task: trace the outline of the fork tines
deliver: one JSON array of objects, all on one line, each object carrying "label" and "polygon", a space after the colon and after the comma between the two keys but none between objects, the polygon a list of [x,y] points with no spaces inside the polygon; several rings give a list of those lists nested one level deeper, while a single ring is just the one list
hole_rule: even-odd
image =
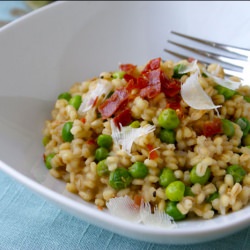
[{"label": "fork tines", "polygon": [[[191,36],[177,32],[171,30],[171,33],[178,36],[183,38],[188,39],[189,42],[192,41],[203,46],[213,48],[214,51],[209,51],[204,49],[200,49],[195,46],[198,46],[193,44],[188,46],[181,43],[170,40],[167,42],[180,48],[196,54],[202,56],[203,59],[199,59],[200,63],[209,64],[213,59],[213,62],[218,62],[222,63],[226,75],[233,75],[238,77],[244,80],[246,75],[244,72],[247,67],[249,68],[249,61],[250,49],[243,48],[226,44],[219,43]],[[175,52],[169,49],[165,49],[165,51],[178,57],[184,59],[195,56],[187,56],[179,52]],[[209,57],[210,61],[208,59]]]}]

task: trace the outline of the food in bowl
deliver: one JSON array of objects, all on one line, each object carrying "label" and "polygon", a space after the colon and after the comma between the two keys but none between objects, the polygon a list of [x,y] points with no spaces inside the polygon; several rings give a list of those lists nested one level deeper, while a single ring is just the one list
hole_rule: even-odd
[{"label": "food in bowl", "polygon": [[210,219],[219,214],[223,215],[240,209],[249,203],[250,195],[250,86],[242,86],[238,78],[225,79],[222,66],[212,64],[207,67],[192,59],[184,60],[176,63],[155,58],[141,66],[130,64],[121,64],[118,71],[101,73],[98,77],[75,84],[66,92],[59,94],[51,114],[52,118],[45,123],[43,143],[45,147],[44,156],[45,163],[51,175],[65,181],[67,190],[77,194],[85,201],[92,202],[100,209],[107,207],[112,211],[112,204],[117,205],[123,196],[133,203],[129,209],[143,205],[154,208],[177,221],[192,217]]}]

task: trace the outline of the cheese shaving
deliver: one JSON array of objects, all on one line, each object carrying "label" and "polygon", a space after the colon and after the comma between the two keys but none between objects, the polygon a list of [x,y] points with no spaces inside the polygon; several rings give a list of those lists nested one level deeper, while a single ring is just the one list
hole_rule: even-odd
[{"label": "cheese shaving", "polygon": [[201,110],[205,110],[216,109],[222,106],[218,105],[214,105],[214,104],[210,96],[209,97],[205,91],[204,91],[199,82],[199,73],[197,70],[196,72],[189,77],[188,77],[184,83],[181,88],[181,95],[184,101],[191,107],[195,109]]},{"label": "cheese shaving", "polygon": [[112,88],[113,88],[111,83],[108,81],[104,79],[98,79],[98,81],[95,88],[94,89],[90,89],[86,96],[84,97],[82,102],[78,110],[79,114],[82,114],[86,112],[92,108],[94,103],[95,103],[96,99],[103,95],[105,99],[110,92],[111,92]]},{"label": "cheese shaving", "polygon": [[128,196],[123,196],[125,197],[120,197],[112,198],[106,203],[108,210],[109,208],[110,213],[118,217],[121,217],[127,220],[138,223],[141,221],[140,214],[140,210],[139,206],[136,206],[133,200]]},{"label": "cheese shaving", "polygon": [[124,151],[130,155],[131,154],[131,150],[133,143],[136,139],[140,137],[148,134],[154,131],[156,127],[153,125],[148,124],[142,127],[137,128],[133,128],[130,126],[122,126],[120,123],[120,129],[116,126],[113,120],[112,119],[110,123],[111,125],[112,135],[111,135],[115,144],[120,145]]},{"label": "cheese shaving", "polygon": [[111,198],[107,203],[107,207],[109,211],[111,214],[124,219],[128,220],[132,222],[141,223],[152,226],[159,227],[169,228],[173,228],[177,227],[177,226],[172,217],[168,215],[163,211],[158,211],[160,210],[156,207],[155,206],[154,213],[151,212],[151,207],[149,203],[147,201],[146,203],[142,201],[140,207],[136,205],[132,199],[128,196],[127,195],[123,197],[119,197]]},{"label": "cheese shaving", "polygon": [[215,82],[220,85],[229,89],[234,90],[238,89],[240,87],[241,83],[242,82],[239,82],[233,81],[227,78],[228,79],[225,79],[218,77],[213,74],[209,73],[206,69],[203,68],[202,70],[206,75],[214,80],[214,82]]},{"label": "cheese shaving", "polygon": [[185,74],[190,72],[194,72],[198,70],[199,70],[197,62],[197,60],[195,60],[189,63],[188,61],[187,64],[182,64],[182,68],[181,66],[179,70],[178,69],[178,74]]},{"label": "cheese shaving", "polygon": [[150,205],[147,201],[146,203],[142,202],[140,208],[140,215],[142,223],[146,225],[149,225],[157,227],[162,227],[166,228],[166,227],[170,228],[174,228],[176,227],[176,223],[174,222],[173,218],[164,212],[159,210],[158,207],[154,207],[154,211],[152,214]]}]

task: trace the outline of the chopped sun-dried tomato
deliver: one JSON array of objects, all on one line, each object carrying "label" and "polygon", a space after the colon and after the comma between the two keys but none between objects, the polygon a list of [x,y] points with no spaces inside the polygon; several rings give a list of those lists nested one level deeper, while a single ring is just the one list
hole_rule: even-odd
[{"label": "chopped sun-dried tomato", "polygon": [[147,77],[149,82],[148,84],[150,85],[154,85],[160,83],[161,83],[162,72],[161,69],[155,69],[157,70],[153,70],[147,73]]},{"label": "chopped sun-dried tomato", "polygon": [[137,80],[137,88],[142,89],[148,86],[148,79],[144,78],[146,77],[139,76]]},{"label": "chopped sun-dried tomato", "polygon": [[115,123],[118,128],[121,123],[122,126],[126,126],[132,122],[131,110],[128,108],[126,108],[126,109],[122,111],[118,114],[116,115],[114,119],[114,123]]},{"label": "chopped sun-dried tomato", "polygon": [[148,71],[145,75],[145,76],[148,80],[148,86],[141,89],[140,94],[141,97],[150,99],[153,98],[161,92],[161,75],[162,73],[160,69],[154,69],[156,70]]},{"label": "chopped sun-dried tomato", "polygon": [[167,97],[173,97],[180,93],[181,86],[181,82],[179,80],[175,79],[169,79],[166,77],[164,77],[164,79],[162,75],[162,90],[166,96]]},{"label": "chopped sun-dried tomato", "polygon": [[130,75],[132,75],[137,66],[132,64],[121,64],[120,67],[120,69]]},{"label": "chopped sun-dried tomato", "polygon": [[209,121],[204,122],[203,127],[203,133],[206,137],[210,137],[220,133],[222,132],[222,124],[220,119],[218,118],[213,119],[215,120]]},{"label": "chopped sun-dried tomato", "polygon": [[186,60],[190,63],[193,62],[195,59],[191,57],[190,57]]},{"label": "chopped sun-dried tomato", "polygon": [[142,72],[142,74],[147,73],[145,72],[151,71],[157,69],[161,68],[160,67],[161,58],[156,58],[151,60],[150,60],[146,66],[144,68]]},{"label": "chopped sun-dried tomato", "polygon": [[177,95],[171,98],[167,98],[167,106],[165,107],[170,108],[175,110],[180,109],[181,109],[181,103],[180,105],[181,100],[181,96],[179,95]]},{"label": "chopped sun-dried tomato", "polygon": [[125,74],[124,77],[124,78],[128,83],[132,80],[133,80],[135,84],[137,80],[134,76],[133,76],[129,74]]},{"label": "chopped sun-dried tomato", "polygon": [[146,98],[150,99],[153,98],[158,95],[161,91],[161,85],[159,82],[158,84],[152,85],[149,86],[144,88],[140,91],[140,95],[142,98]]},{"label": "chopped sun-dried tomato", "polygon": [[[136,66],[131,64],[125,64],[121,65],[121,69],[128,73],[124,77],[128,83],[126,88],[130,94],[133,89],[139,89],[139,95],[143,98],[151,99],[158,95],[162,91],[166,97],[174,97],[180,93],[181,85],[180,81],[173,79],[168,79],[164,74],[160,67],[161,58],[156,58],[149,61],[142,71],[140,76],[136,77],[130,73],[135,70]],[[178,108],[177,106],[176,104],[176,108]]]},{"label": "chopped sun-dried tomato", "polygon": [[144,77],[139,76],[137,79],[133,77],[127,77],[127,79],[125,79],[128,83],[126,89],[130,92],[134,89],[142,89],[148,86],[148,79],[147,79]]},{"label": "chopped sun-dried tomato", "polygon": [[120,88],[115,91],[109,99],[108,99],[98,107],[99,111],[101,114],[103,119],[105,119],[111,117],[120,107],[120,106],[124,104],[124,102],[127,102],[128,98],[128,91],[124,88]]}]

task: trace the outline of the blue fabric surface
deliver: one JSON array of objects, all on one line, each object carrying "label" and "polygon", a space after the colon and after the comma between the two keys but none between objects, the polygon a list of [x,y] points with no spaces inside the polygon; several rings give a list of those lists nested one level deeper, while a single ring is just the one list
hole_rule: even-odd
[{"label": "blue fabric surface", "polygon": [[148,250],[153,249],[162,250],[164,249],[183,250],[194,249],[192,250],[224,249],[231,250],[250,249],[250,227],[226,238],[201,244],[179,246],[175,245],[163,245],[144,242],[135,240],[120,236],[87,223],[61,210],[21,185],[0,171],[0,249],[9,250],[18,250],[25,249],[29,250],[36,249],[71,249],[75,250],[80,249],[102,250],[111,249],[121,250],[130,249],[143,249]]},{"label": "blue fabric surface", "polygon": [[[231,250],[238,249],[250,249],[250,227],[226,238],[201,244],[180,246],[174,245],[162,245],[138,241],[120,236],[87,223],[61,210],[21,185],[0,171],[0,249],[9,250],[28,249],[26,250],[39,249],[71,249],[75,250],[80,249],[92,250],[99,249],[114,249],[118,250],[133,249],[146,249],[144,250],[157,249],[189,250],[224,249]],[[0,21],[10,21],[15,18],[10,13],[11,8],[16,7],[20,8],[24,10],[28,10],[23,1],[0,1]]]},{"label": "blue fabric surface", "polygon": [[19,11],[17,12],[21,11],[20,14],[26,12],[30,11],[31,9],[23,2],[25,1],[0,1],[0,20],[3,21],[11,21],[18,17],[12,12],[14,11],[18,9]]}]

